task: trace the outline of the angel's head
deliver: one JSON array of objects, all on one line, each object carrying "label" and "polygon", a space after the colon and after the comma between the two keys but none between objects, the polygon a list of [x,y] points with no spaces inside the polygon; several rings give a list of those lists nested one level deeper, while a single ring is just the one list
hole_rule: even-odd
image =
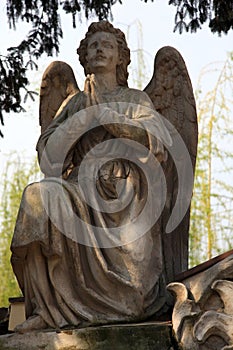
[{"label": "angel's head", "polygon": [[113,34],[115,36],[118,46],[119,62],[116,67],[116,76],[118,85],[124,86],[128,86],[127,80],[128,78],[128,73],[127,69],[130,62],[130,51],[127,44],[124,33],[120,29],[114,28],[112,24],[107,21],[101,21],[99,22],[95,22],[90,25],[84,39],[80,43],[80,45],[76,52],[79,54],[79,59],[81,64],[84,68],[85,75],[93,73],[89,70],[88,63],[86,58],[87,56],[87,52],[88,42],[92,35],[98,32],[104,32]]}]

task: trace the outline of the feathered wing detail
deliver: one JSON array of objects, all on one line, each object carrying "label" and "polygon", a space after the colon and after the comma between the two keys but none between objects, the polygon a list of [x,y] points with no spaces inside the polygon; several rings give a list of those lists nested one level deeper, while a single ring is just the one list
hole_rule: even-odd
[{"label": "feathered wing detail", "polygon": [[165,123],[172,134],[173,145],[170,149],[168,146],[168,160],[164,162],[163,167],[167,185],[167,192],[166,203],[161,218],[162,240],[163,246],[165,270],[167,282],[174,281],[176,275],[188,268],[188,240],[189,232],[190,202],[192,194],[194,172],[197,150],[197,141],[198,137],[197,118],[195,101],[192,86],[184,60],[178,51],[172,47],[167,46],[160,49],[155,57],[154,72],[151,80],[145,89],[145,91],[151,99],[156,109],[161,115],[165,117]]},{"label": "feathered wing detail", "polygon": [[56,115],[61,112],[61,111],[73,95],[80,91],[77,84],[72,68],[66,63],[61,61],[54,61],[48,66],[43,75],[40,90],[40,99],[39,118],[39,122],[41,126],[41,132],[45,131],[48,126]]}]

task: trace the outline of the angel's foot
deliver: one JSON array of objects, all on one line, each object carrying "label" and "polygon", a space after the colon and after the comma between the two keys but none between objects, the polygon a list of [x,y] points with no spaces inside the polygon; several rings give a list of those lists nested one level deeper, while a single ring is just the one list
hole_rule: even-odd
[{"label": "angel's foot", "polygon": [[48,326],[41,316],[37,315],[36,316],[32,316],[22,323],[18,325],[14,328],[14,331],[22,334],[28,332],[48,328]]}]

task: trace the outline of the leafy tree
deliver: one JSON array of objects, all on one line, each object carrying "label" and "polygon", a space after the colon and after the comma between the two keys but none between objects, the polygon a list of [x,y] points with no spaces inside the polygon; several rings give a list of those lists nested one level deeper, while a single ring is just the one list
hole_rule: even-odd
[{"label": "leafy tree", "polygon": [[[36,0],[32,1],[14,0],[6,0],[6,4],[7,16],[10,27],[15,29],[18,21],[24,21],[29,23],[32,27],[27,36],[18,46],[9,48],[6,56],[0,55],[0,77],[1,81],[0,90],[0,123],[3,124],[4,119],[3,112],[19,112],[23,110],[22,103],[22,90],[33,99],[34,92],[27,89],[28,84],[27,71],[29,68],[33,69],[37,67],[36,60],[44,53],[50,56],[59,52],[59,40],[62,36],[62,26],[59,14],[61,10],[72,16],[73,22],[73,27],[76,27],[76,17],[82,12],[87,19],[91,16],[95,16],[99,19],[105,19],[112,18],[111,8],[116,3],[122,3],[124,0]],[[202,24],[209,21],[209,25],[212,32],[222,33],[226,33],[233,28],[233,5],[232,1],[226,0],[169,0],[169,5],[176,6],[175,29],[182,33],[183,30],[194,32],[201,27]],[[142,0],[141,1],[148,2],[148,0]]]},{"label": "leafy tree", "polygon": [[233,29],[233,2],[230,0],[170,0],[168,4],[176,6],[176,10],[175,21],[176,24],[174,30],[179,30],[180,34],[184,31],[196,32],[205,23],[209,20],[209,26],[212,32],[220,34],[223,33],[227,34],[229,30]]},{"label": "leafy tree", "polygon": [[[220,68],[214,64],[209,65],[202,74],[202,78],[206,78],[206,73],[213,82],[213,89],[205,93],[199,91],[197,95],[197,101],[199,132],[198,159],[197,159],[194,192],[192,203],[190,230],[190,265],[193,266],[222,252],[233,248],[232,232],[233,222],[233,185],[232,181],[233,175],[233,154],[232,150],[233,122],[231,111],[232,111],[233,81],[233,54],[229,54],[224,64]],[[216,80],[213,79],[214,75]]]},{"label": "leafy tree", "polygon": [[24,160],[23,162],[19,155],[15,154],[10,156],[9,160],[7,162],[3,174],[1,186],[2,188],[1,195],[0,216],[1,214],[0,229],[0,274],[1,278],[0,291],[0,306],[8,306],[8,297],[20,296],[20,291],[10,264],[10,258],[11,254],[10,249],[10,245],[13,233],[18,210],[20,203],[23,190],[29,182],[35,181],[35,177],[39,175],[39,170],[36,158],[30,165]]}]

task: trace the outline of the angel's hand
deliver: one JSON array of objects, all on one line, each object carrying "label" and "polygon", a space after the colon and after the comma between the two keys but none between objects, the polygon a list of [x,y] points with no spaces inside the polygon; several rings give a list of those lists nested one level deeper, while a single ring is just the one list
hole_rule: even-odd
[{"label": "angel's hand", "polygon": [[102,97],[99,91],[98,85],[94,74],[88,74],[84,85],[84,91],[87,97],[86,107],[97,105],[101,104],[103,102]]},{"label": "angel's hand", "polygon": [[90,79],[90,75],[87,75],[84,85],[84,92],[86,96],[86,107],[90,107],[91,105],[91,92]]},{"label": "angel's hand", "polygon": [[91,74],[90,77],[91,94],[93,104],[99,104],[103,103],[103,99],[99,89],[98,83],[94,74]]}]

